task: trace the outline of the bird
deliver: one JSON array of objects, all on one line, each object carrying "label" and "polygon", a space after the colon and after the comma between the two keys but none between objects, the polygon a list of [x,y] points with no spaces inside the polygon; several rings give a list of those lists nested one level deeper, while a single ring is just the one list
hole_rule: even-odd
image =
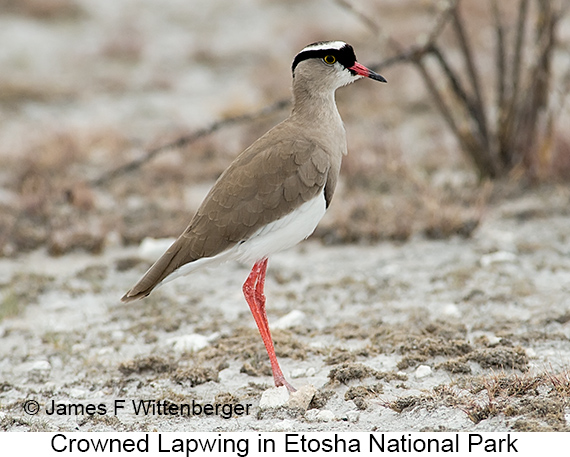
[{"label": "bird", "polygon": [[335,101],[335,90],[362,78],[368,78],[381,82],[387,82],[384,77],[357,62],[353,47],[343,41],[320,41],[305,46],[294,58],[291,69],[293,105],[289,117],[268,131],[240,154],[219,177],[199,207],[185,230],[121,300],[128,302],[146,297],[157,287],[177,277],[188,274],[199,268],[233,260],[253,266],[242,288],[268,354],[276,387],[285,386],[291,393],[296,390],[286,379],[277,360],[266,313],[265,281],[268,259],[271,255],[294,246],[312,234],[329,206],[338,180],[342,157],[347,154],[346,132]]}]

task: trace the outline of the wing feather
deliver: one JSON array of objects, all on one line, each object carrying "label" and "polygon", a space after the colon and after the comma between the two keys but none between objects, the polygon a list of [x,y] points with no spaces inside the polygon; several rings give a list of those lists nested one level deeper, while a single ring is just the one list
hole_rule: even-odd
[{"label": "wing feather", "polygon": [[[248,239],[265,225],[283,217],[305,202],[319,195],[329,180],[330,162],[329,154],[315,142],[301,138],[276,142],[270,131],[242,153],[236,159],[220,177],[208,194],[185,231],[121,300],[128,301],[146,296],[169,275],[187,263],[206,257],[213,257]],[[325,190],[332,195],[334,188]]]}]

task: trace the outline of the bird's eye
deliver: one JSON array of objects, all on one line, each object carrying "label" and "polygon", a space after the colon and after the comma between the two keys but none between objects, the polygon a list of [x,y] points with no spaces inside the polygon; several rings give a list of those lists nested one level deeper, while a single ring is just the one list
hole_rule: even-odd
[{"label": "bird's eye", "polygon": [[336,57],[332,55],[326,55],[323,59],[325,63],[329,65],[333,65],[336,61]]}]

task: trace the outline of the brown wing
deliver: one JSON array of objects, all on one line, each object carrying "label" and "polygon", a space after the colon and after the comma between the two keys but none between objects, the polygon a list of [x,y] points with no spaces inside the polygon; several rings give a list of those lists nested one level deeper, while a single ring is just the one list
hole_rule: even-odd
[{"label": "brown wing", "polygon": [[279,142],[270,146],[271,139],[265,135],[239,155],[236,159],[220,177],[208,194],[187,228],[162,257],[154,264],[134,287],[122,297],[122,301],[129,301],[147,296],[160,282],[183,265],[204,257],[213,257],[247,239],[265,225],[286,215],[302,204],[318,195],[326,184],[328,201],[336,181],[336,176],[329,178],[331,186],[326,183],[330,165],[329,155],[315,143],[305,139]]}]

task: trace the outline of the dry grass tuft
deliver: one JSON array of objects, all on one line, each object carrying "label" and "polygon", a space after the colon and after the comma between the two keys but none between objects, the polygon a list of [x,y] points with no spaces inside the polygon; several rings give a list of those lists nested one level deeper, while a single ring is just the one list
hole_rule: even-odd
[{"label": "dry grass tuft", "polygon": [[132,374],[151,373],[164,373],[173,371],[176,367],[176,362],[166,358],[154,355],[149,356],[139,356],[132,360],[120,364],[118,368],[123,375],[128,376]]},{"label": "dry grass tuft", "polygon": [[214,369],[209,367],[195,366],[194,367],[182,369],[178,369],[174,374],[173,378],[175,382],[182,383],[189,383],[191,387],[193,387],[211,381],[218,381],[219,370]]},{"label": "dry grass tuft", "polygon": [[4,108],[14,109],[22,103],[28,102],[47,103],[68,99],[76,94],[74,90],[57,84],[51,84],[44,81],[40,82],[6,78],[5,77],[0,80],[0,105]]},{"label": "dry grass tuft", "polygon": [[445,406],[458,408],[464,411],[472,422],[477,423],[488,418],[503,415],[509,418],[517,418],[513,428],[522,431],[568,431],[564,413],[569,404],[570,394],[568,369],[559,373],[545,372],[534,374],[526,373],[521,375],[516,373],[496,372],[475,377],[462,377],[449,386],[438,386],[431,391],[418,396],[408,396],[399,398],[385,405],[398,412],[401,412],[419,407],[429,409]]},{"label": "dry grass tuft", "polygon": [[31,17],[35,19],[53,20],[58,19],[78,19],[84,12],[79,3],[74,0],[0,0],[0,9],[8,13],[17,14]]},{"label": "dry grass tuft", "polygon": [[106,234],[115,224],[111,217],[101,217],[110,214],[99,206],[99,194],[84,182],[91,172],[129,148],[128,142],[117,130],[110,128],[91,129],[57,128],[58,129],[32,132],[20,150],[2,151],[1,156],[5,171],[0,177],[3,186],[14,198],[4,202],[0,219],[0,252],[7,255],[46,246],[52,255],[60,255],[77,248],[97,253],[103,249]]},{"label": "dry grass tuft", "polygon": [[35,274],[18,274],[11,278],[10,282],[6,284],[0,284],[0,322],[5,318],[16,316],[25,310],[26,306],[35,302],[41,294],[46,291],[53,278]]},{"label": "dry grass tuft", "polygon": [[[561,3],[549,0],[521,0],[505,7],[506,2],[491,2],[488,11],[483,12],[494,33],[494,49],[487,49],[469,20],[464,20],[470,4],[460,0],[449,2],[440,19],[444,25],[449,24],[449,39],[444,44],[435,35],[412,61],[420,72],[437,108],[466,155],[470,158],[482,178],[501,178],[518,171],[532,180],[550,178],[546,173],[552,164],[553,146],[563,98],[567,97],[569,88],[564,80],[569,74],[559,77],[554,70],[555,53],[560,22],[567,9]],[[483,84],[484,64],[493,66],[494,90],[488,91],[492,84]],[[460,65],[450,58],[453,49],[460,55]],[[440,80],[445,81],[443,89],[436,82]],[[437,68],[438,77],[434,76],[433,68]]]},{"label": "dry grass tuft", "polygon": [[[381,240],[405,241],[414,235],[420,233],[431,239],[445,239],[453,236],[470,237],[479,224],[486,204],[491,194],[491,187],[478,188],[465,185],[459,188],[453,186],[436,187],[431,184],[428,176],[421,175],[404,161],[402,152],[394,145],[387,148],[377,145],[377,149],[370,145],[360,149],[357,154],[350,154],[345,158],[341,172],[342,183],[325,219],[316,230],[316,235],[328,243],[377,242]],[[335,203],[337,199],[342,200],[342,204]]]},{"label": "dry grass tuft", "polygon": [[[470,379],[464,386],[474,394],[485,393],[486,401],[480,399],[479,401],[472,400],[464,404],[464,409],[472,421],[476,423],[489,417],[503,414],[508,417],[512,417],[524,415],[532,419],[537,419],[544,422],[554,430],[563,430],[567,429],[564,413],[564,409],[568,406],[569,395],[568,386],[568,371],[553,373],[547,371],[539,374],[508,374],[501,372],[477,378]],[[555,385],[563,385],[564,389],[558,390]]]}]

